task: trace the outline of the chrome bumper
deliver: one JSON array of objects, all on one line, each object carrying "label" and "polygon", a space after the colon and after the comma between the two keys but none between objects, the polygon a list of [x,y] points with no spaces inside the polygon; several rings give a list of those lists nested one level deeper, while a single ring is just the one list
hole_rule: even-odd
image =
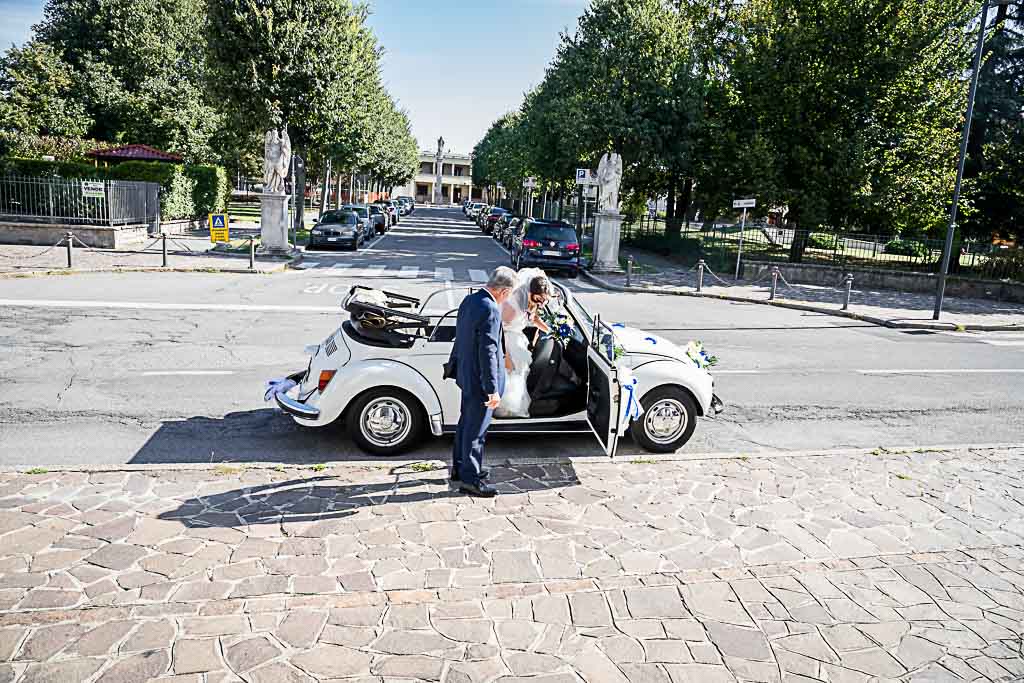
[{"label": "chrome bumper", "polygon": [[278,393],[274,395],[277,405],[285,412],[296,417],[309,420],[319,420],[320,412],[318,408],[312,408],[290,397],[283,393]]}]

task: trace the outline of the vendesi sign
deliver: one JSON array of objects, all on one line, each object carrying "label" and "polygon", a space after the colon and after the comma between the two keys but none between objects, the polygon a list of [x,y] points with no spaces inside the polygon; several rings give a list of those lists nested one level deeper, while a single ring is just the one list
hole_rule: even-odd
[{"label": "vendesi sign", "polygon": [[211,242],[229,242],[229,226],[228,215],[223,213],[211,214],[209,216],[210,236]]},{"label": "vendesi sign", "polygon": [[85,198],[91,198],[106,199],[104,183],[103,181],[82,181],[82,196]]},{"label": "vendesi sign", "polygon": [[756,207],[756,199],[751,198],[749,199],[741,199],[733,201],[733,208],[752,208]]}]

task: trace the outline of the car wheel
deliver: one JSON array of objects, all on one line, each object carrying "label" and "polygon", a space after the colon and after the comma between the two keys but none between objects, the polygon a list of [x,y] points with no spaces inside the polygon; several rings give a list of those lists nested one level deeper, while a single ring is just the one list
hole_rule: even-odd
[{"label": "car wheel", "polygon": [[578,276],[578,270],[570,270],[572,271],[568,271],[568,277],[571,279],[576,279]]},{"label": "car wheel", "polygon": [[676,386],[663,386],[652,390],[640,400],[645,412],[630,428],[634,441],[645,450],[658,453],[667,453],[676,451],[690,439],[696,426],[697,408],[696,402],[688,391]]},{"label": "car wheel", "polygon": [[347,410],[347,428],[353,440],[363,450],[377,455],[390,456],[397,455],[410,449],[422,436],[425,430],[426,422],[423,408],[416,398],[401,389],[386,387],[381,387],[366,392],[356,399]]}]

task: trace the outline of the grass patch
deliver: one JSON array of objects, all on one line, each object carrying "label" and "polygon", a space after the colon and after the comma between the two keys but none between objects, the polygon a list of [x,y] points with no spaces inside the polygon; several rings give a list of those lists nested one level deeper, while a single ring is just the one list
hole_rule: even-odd
[{"label": "grass patch", "polygon": [[409,465],[409,467],[412,471],[419,472],[428,472],[443,468],[435,463],[427,462],[417,462]]},{"label": "grass patch", "polygon": [[25,474],[32,475],[37,475],[46,474],[50,471],[48,469],[40,467],[34,467],[25,471]]},{"label": "grass patch", "polygon": [[904,474],[898,473],[894,473],[894,475],[897,479],[904,480],[909,480],[912,478]]},{"label": "grass patch", "polygon": [[275,472],[282,473],[286,472],[285,471],[285,467],[282,465],[278,465],[273,468]]},{"label": "grass patch", "polygon": [[224,464],[219,464],[214,469],[214,473],[220,476],[236,475],[242,473],[245,468],[240,466],[235,466]]},{"label": "grass patch", "polygon": [[315,472],[321,472],[327,469],[327,465],[323,463],[319,463],[311,466],[310,469]]},{"label": "grass patch", "polygon": [[632,460],[631,459],[630,464],[638,465],[643,464],[656,464],[657,460],[646,458],[636,458]]}]

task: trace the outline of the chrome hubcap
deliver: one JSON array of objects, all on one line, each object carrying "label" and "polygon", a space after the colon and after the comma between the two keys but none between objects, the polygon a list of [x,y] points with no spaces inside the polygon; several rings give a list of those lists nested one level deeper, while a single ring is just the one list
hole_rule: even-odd
[{"label": "chrome hubcap", "polygon": [[688,415],[686,410],[680,402],[674,399],[667,398],[659,401],[645,411],[644,423],[647,436],[654,442],[660,444],[666,444],[675,440],[685,431],[688,421]]},{"label": "chrome hubcap", "polygon": [[403,440],[409,433],[412,421],[410,411],[405,404],[394,398],[382,397],[369,402],[364,408],[361,414],[360,421],[363,433],[367,440],[378,446],[390,446]]}]

